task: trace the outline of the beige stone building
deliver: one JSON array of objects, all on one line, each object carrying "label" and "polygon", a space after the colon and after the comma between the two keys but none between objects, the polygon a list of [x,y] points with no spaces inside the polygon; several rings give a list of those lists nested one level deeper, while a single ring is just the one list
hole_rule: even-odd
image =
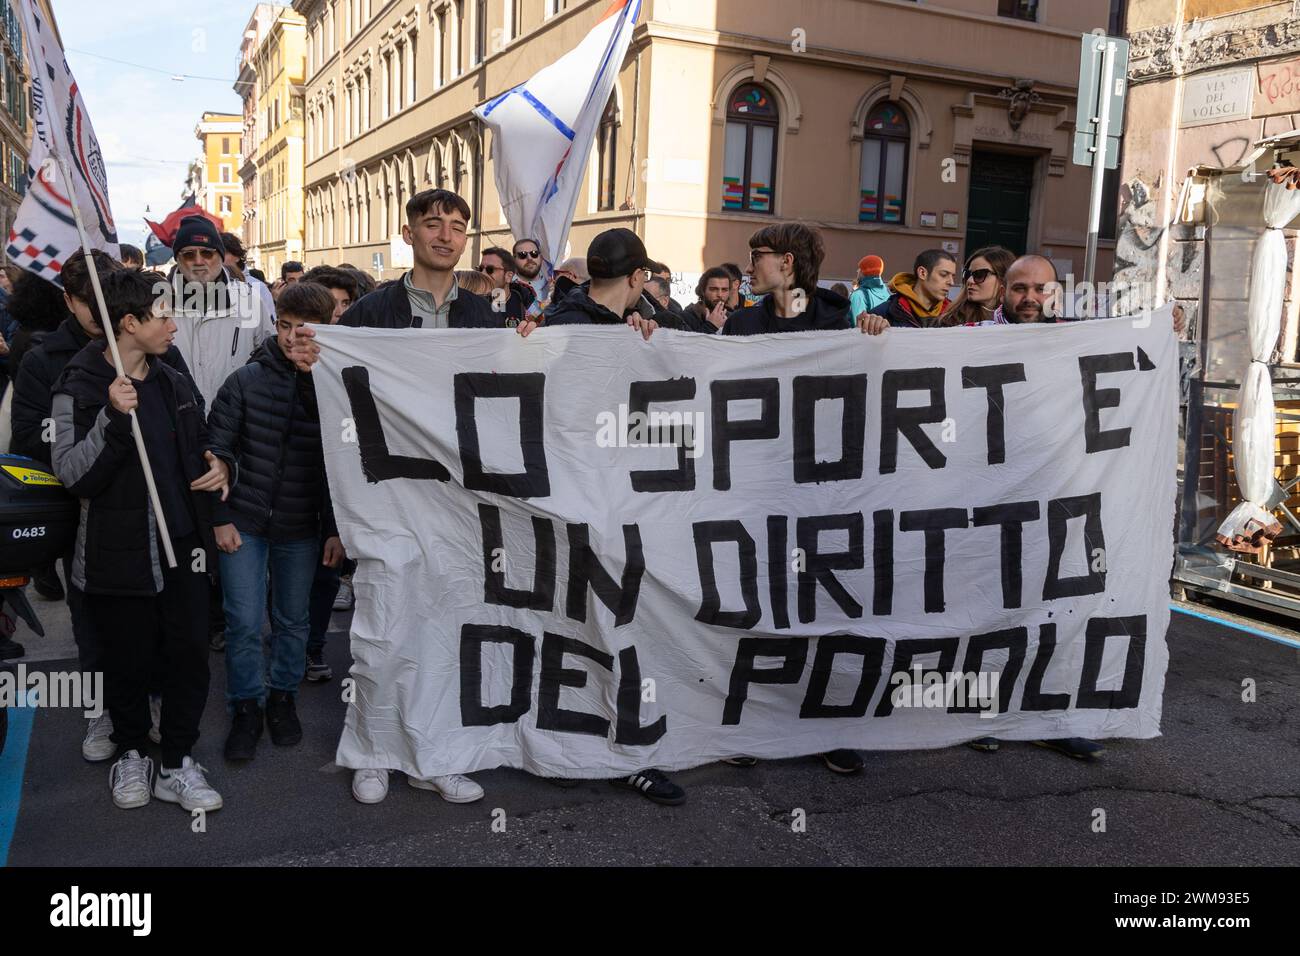
[{"label": "beige stone building", "polygon": [[[1050,255],[1068,271],[1082,267],[1090,170],[1070,164],[1081,33],[1118,28],[1110,0],[806,0],[802,3],[646,0],[589,164],[571,235],[571,250],[580,254],[596,232],[627,225],[643,236],[651,253],[684,274],[747,255],[747,236],[772,219],[799,219],[822,227],[829,248],[823,278],[851,278],[861,255],[881,254],[889,271],[906,269],[923,248],[945,246],[960,255],[990,240]],[[485,246],[510,242],[492,174],[490,137],[470,115],[474,106],[519,83],[578,43],[608,6],[604,0],[294,0],[307,25],[305,258],[309,264],[348,261],[390,279],[407,260],[398,237],[406,197],[432,184],[465,194],[476,214],[465,265]],[[1113,243],[1103,243],[1100,272],[1107,274]]]},{"label": "beige stone building", "polygon": [[304,248],[304,116],[306,28],[303,18],[289,7],[261,3],[254,9],[241,43],[239,77],[234,85],[242,100],[243,153],[239,173],[243,191],[243,239],[251,266],[260,267],[272,281],[285,261],[302,261]]},{"label": "beige stone building", "polygon": [[270,3],[258,3],[254,9],[241,39],[238,76],[234,84],[235,92],[241,97],[241,151],[238,174],[242,189],[241,216],[240,227],[237,231],[248,254],[249,264],[255,266],[260,262],[258,244],[258,213],[257,152],[264,135],[259,129],[259,116],[258,52],[277,18],[279,8]]},{"label": "beige stone building", "polygon": [[[1258,215],[1241,223],[1243,241],[1221,245],[1213,271],[1218,287],[1212,288],[1206,267],[1206,233],[1217,221],[1220,240],[1229,236],[1223,215],[1261,200],[1263,179],[1250,183],[1251,174],[1240,175],[1244,165],[1264,171],[1275,156],[1272,150],[1256,151],[1258,142],[1296,130],[1300,123],[1300,10],[1289,0],[1130,0],[1126,17],[1131,50],[1116,278],[1147,285],[1150,300],[1180,299],[1196,319],[1207,301],[1244,301],[1249,249],[1244,240],[1257,236],[1263,227]],[[1244,307],[1223,309],[1222,318],[1235,311],[1239,327],[1229,332],[1221,327],[1205,359],[1211,373],[1233,381],[1245,360],[1227,361],[1227,353],[1243,355]],[[1297,294],[1288,294],[1283,349],[1289,358],[1297,352]]]}]

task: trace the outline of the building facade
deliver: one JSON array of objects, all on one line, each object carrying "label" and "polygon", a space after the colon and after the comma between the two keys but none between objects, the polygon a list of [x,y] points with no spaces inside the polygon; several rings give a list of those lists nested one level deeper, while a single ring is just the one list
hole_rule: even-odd
[{"label": "building facade", "polygon": [[8,235],[27,186],[27,162],[32,137],[28,77],[25,66],[21,20],[14,0],[0,0],[0,45],[3,49],[3,71],[0,75],[0,155],[0,228]]},{"label": "building facade", "polygon": [[244,160],[238,175],[250,208],[243,236],[251,265],[260,267],[272,280],[285,262],[303,260],[304,161],[305,23],[302,17],[288,6],[259,5],[245,33],[239,81],[235,84],[244,99]]},{"label": "building facade", "polygon": [[198,164],[199,180],[195,185],[194,199],[197,205],[220,218],[223,223],[223,231],[234,232],[239,230],[242,224],[243,192],[238,173],[242,155],[241,144],[243,124],[241,115],[205,111],[194,132],[200,144],[200,156]]},{"label": "building facade", "polygon": [[234,87],[242,102],[241,158],[239,176],[242,189],[242,219],[239,234],[248,255],[248,262],[255,267],[260,262],[257,226],[258,203],[257,182],[257,151],[264,135],[264,129],[259,123],[258,87],[256,65],[258,51],[277,15],[277,7],[268,3],[258,3],[241,38],[238,75]]},{"label": "building facade", "polygon": [[[851,278],[861,255],[881,254],[889,271],[907,271],[921,249],[942,246],[960,256],[990,241],[1049,255],[1067,272],[1082,268],[1090,170],[1070,164],[1081,33],[1114,28],[1110,0],[949,0],[921,5],[903,0],[807,0],[799,5],[722,3],[717,0],[647,0],[593,150],[571,233],[571,251],[581,253],[595,233],[617,225],[633,228],[653,254],[687,275],[722,261],[744,261],[751,232],[774,219],[798,219],[821,227],[828,246],[823,278]],[[399,237],[406,197],[433,184],[455,189],[470,201],[474,215],[465,266],[486,246],[510,242],[492,174],[490,133],[484,133],[470,111],[575,47],[609,5],[601,0],[295,0],[307,23],[306,162],[306,262],[349,262],[391,279],[407,261]],[[1113,243],[1103,243],[1098,272],[1107,274]]]},{"label": "building facade", "polygon": [[[1123,162],[1116,279],[1143,286],[1152,302],[1175,298],[1185,303],[1194,323],[1206,290],[1205,191],[1217,177],[1202,174],[1254,166],[1256,142],[1300,128],[1300,15],[1291,0],[1130,0],[1126,21],[1131,43],[1126,133]],[[1285,353],[1297,354],[1297,295],[1290,293],[1286,304]],[[1217,275],[1235,271],[1244,286],[1246,262],[1218,261]]]}]

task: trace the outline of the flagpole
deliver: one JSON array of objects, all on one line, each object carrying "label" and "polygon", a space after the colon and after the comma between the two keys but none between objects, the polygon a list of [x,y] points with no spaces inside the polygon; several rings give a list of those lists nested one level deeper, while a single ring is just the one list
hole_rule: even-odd
[{"label": "flagpole", "polygon": [[[67,188],[67,193],[81,244],[85,262],[99,312],[100,322],[109,346],[118,377],[126,377],[115,337],[109,317],[90,243],[76,198],[76,190],[65,155],[58,155],[57,160]],[[149,495],[169,568],[177,568],[177,563],[170,535],[135,409],[129,412],[136,448],[144,474]]]}]

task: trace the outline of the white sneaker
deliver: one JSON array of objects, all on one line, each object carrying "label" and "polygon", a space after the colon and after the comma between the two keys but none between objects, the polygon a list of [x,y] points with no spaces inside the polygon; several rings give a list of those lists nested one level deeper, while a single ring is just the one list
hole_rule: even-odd
[{"label": "white sneaker", "polygon": [[87,728],[81,747],[83,758],[91,762],[101,762],[112,758],[116,751],[116,745],[110,740],[114,729],[110,714],[105,710],[99,717],[90,719]]},{"label": "white sneaker", "polygon": [[219,809],[224,805],[220,794],[208,784],[204,775],[206,769],[187,756],[183,758],[182,767],[177,769],[161,768],[154,786],[154,796],[167,802],[178,803],[186,810],[191,812],[197,809],[212,811]]},{"label": "white sneaker", "polygon": [[161,696],[149,695],[149,705],[151,720],[151,726],[148,735],[150,740],[156,744],[160,744],[162,739],[160,730],[161,710]]},{"label": "white sneaker", "polygon": [[355,601],[351,577],[341,578],[339,589],[332,606],[332,611],[344,611],[353,609]]},{"label": "white sneaker", "polygon": [[110,769],[110,785],[115,805],[123,810],[145,806],[150,801],[150,782],[153,771],[153,761],[147,757],[141,757],[138,751],[132,750],[123,755]]},{"label": "white sneaker", "polygon": [[387,796],[389,785],[389,771],[382,769],[359,769],[354,771],[352,783],[352,792],[355,799],[364,804],[376,804],[382,802]]},{"label": "white sneaker", "polygon": [[417,789],[432,790],[438,793],[448,802],[460,804],[474,802],[483,798],[485,793],[482,787],[465,775],[453,774],[452,775],[440,776],[426,780],[408,775],[408,783]]}]

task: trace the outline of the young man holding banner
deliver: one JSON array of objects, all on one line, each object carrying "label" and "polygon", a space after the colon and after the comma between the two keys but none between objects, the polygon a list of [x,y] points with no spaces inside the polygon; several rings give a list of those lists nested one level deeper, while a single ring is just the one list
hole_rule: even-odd
[{"label": "young man holding banner", "polygon": [[[733,311],[720,331],[724,335],[745,335],[823,330],[832,331],[852,328],[847,299],[818,287],[820,267],[826,253],[820,232],[799,223],[781,223],[761,228],[750,237],[749,275],[752,293],[763,296],[759,303]],[[859,772],[864,766],[861,756],[853,750],[839,749],[821,754],[827,767],[837,773],[849,774]],[[862,333],[878,335],[888,327],[888,320],[881,316],[867,316],[868,321],[858,325]],[[736,756],[725,761],[737,766],[753,766],[758,760],[750,756]]]},{"label": "young man holding banner", "polygon": [[[598,234],[589,246],[586,263],[591,278],[589,287],[575,287],[564,298],[553,303],[544,314],[546,326],[575,325],[627,326],[637,330],[648,340],[659,325],[654,320],[644,318],[634,309],[641,298],[650,274],[651,261],[640,238],[627,228],[615,228]],[[632,790],[661,805],[675,806],[686,802],[685,790],[659,769],[646,769],[631,775],[611,780],[612,785]],[[537,328],[537,323],[530,320],[520,325],[517,331],[524,338]]]},{"label": "young man holding banner", "polygon": [[[413,249],[413,268],[403,278],[362,297],[345,312],[339,324],[353,327],[446,329],[451,328],[505,328],[506,314],[494,312],[486,300],[474,295],[459,295],[454,271],[464,251],[471,211],[463,197],[446,189],[429,189],[413,195],[406,205],[407,223],[402,226],[402,237]],[[484,789],[462,773],[423,780],[408,776],[410,786],[437,791],[447,802],[468,803],[483,799]],[[388,794],[389,770],[363,769],[353,771],[352,791],[355,799],[366,804],[380,803]],[[309,373],[321,354],[311,325],[297,327],[288,358],[302,371]]]}]

